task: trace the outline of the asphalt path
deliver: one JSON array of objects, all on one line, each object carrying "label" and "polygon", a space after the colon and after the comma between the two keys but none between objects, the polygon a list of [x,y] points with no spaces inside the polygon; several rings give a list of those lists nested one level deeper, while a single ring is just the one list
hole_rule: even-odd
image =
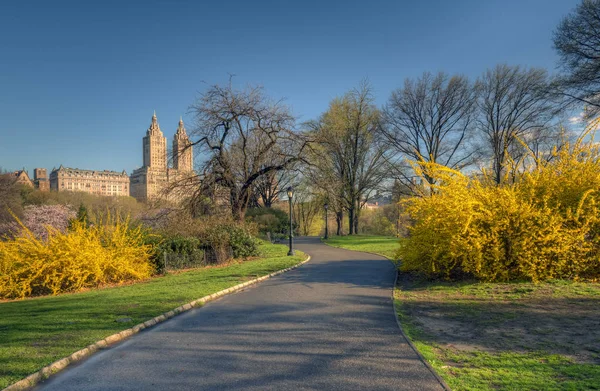
[{"label": "asphalt path", "polygon": [[317,238],[298,238],[297,247],[312,256],[311,261],[297,269],[275,277],[241,292],[227,296],[164,322],[59,373],[36,388],[46,390],[298,390],[305,389],[328,390],[442,390],[441,385],[405,340],[398,328],[393,311],[391,296],[394,277],[394,267],[389,261],[379,256],[333,248],[320,243]]}]

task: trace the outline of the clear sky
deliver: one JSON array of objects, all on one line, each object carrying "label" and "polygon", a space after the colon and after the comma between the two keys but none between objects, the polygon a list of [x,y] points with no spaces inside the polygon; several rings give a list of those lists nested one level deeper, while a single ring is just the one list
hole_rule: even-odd
[{"label": "clear sky", "polygon": [[0,2],[0,168],[9,169],[44,167],[51,169],[60,165],[91,169],[125,170],[129,173],[142,163],[142,140],[154,110],[170,145],[180,114],[191,129],[188,108],[207,84],[227,83],[229,73],[235,74],[235,85],[262,84],[272,98],[285,98],[301,121],[314,118],[326,109],[330,100],[357,86],[361,79],[368,78],[375,91],[378,104],[384,104],[391,91],[401,86],[405,78],[419,76],[423,71],[459,73],[475,78],[487,68],[502,63],[544,67],[555,72],[557,57],[552,47],[552,32],[562,18],[576,6],[579,0],[516,0],[276,1],[41,1],[7,0]]}]

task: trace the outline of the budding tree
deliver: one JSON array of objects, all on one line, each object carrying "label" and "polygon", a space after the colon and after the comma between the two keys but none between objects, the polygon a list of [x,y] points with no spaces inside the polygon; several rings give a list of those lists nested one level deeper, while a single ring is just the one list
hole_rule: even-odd
[{"label": "budding tree", "polygon": [[344,209],[348,212],[349,234],[358,233],[358,223],[361,209],[373,191],[380,187],[385,176],[383,153],[383,149],[378,140],[380,121],[380,113],[374,105],[374,99],[369,86],[364,82],[360,87],[331,102],[328,111],[323,114],[320,119],[312,124],[314,138],[316,142],[313,164],[317,171],[313,175],[316,183],[324,188],[332,206],[336,206],[336,221],[340,232],[342,219]]}]

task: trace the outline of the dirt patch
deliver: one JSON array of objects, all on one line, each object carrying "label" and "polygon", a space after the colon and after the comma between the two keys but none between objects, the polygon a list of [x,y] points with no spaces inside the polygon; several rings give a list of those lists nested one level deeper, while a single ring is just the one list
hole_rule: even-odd
[{"label": "dirt patch", "polygon": [[600,364],[600,284],[588,283],[498,284],[467,283],[453,284],[427,281],[409,274],[402,274],[398,280],[399,296],[402,313],[419,330],[420,338],[443,348],[466,352],[480,351],[493,353],[512,352],[543,352],[563,355],[578,363]]}]

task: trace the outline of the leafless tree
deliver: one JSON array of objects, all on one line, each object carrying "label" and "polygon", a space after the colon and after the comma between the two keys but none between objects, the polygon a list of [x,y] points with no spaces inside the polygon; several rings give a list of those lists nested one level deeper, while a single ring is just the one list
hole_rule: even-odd
[{"label": "leafless tree", "polygon": [[583,0],[572,13],[565,17],[554,32],[554,46],[560,56],[561,65],[565,73],[554,86],[562,94],[568,97],[571,101],[585,104],[587,108],[586,115],[592,117],[600,114],[600,0]]},{"label": "leafless tree", "polygon": [[[388,144],[388,149],[391,153],[388,158],[395,170],[397,179],[408,189],[414,188],[414,174],[406,161],[431,162],[447,166],[451,168],[460,169],[472,163],[477,150],[473,145],[474,139],[472,129],[476,104],[476,91],[466,77],[458,75],[450,76],[444,73],[433,75],[426,72],[417,80],[406,79],[403,87],[394,91],[384,109],[382,132]],[[426,178],[430,183],[434,183],[434,178]]]},{"label": "leafless tree", "polygon": [[517,160],[522,151],[519,147],[518,138],[523,141],[536,140],[540,141],[544,133],[550,129],[550,122],[557,112],[557,108],[548,91],[548,85],[549,81],[547,73],[544,69],[523,69],[518,66],[510,66],[502,64],[486,71],[477,82],[477,88],[479,92],[478,107],[479,111],[477,119],[479,129],[484,138],[491,157],[493,178],[496,183],[500,183],[506,171],[507,162],[511,159]]},{"label": "leafless tree", "polygon": [[261,87],[248,87],[242,90],[234,89],[230,80],[228,86],[214,85],[208,88],[191,108],[196,120],[196,126],[191,135],[197,139],[192,143],[199,146],[205,157],[200,176],[202,195],[209,191],[212,195],[227,193],[232,215],[237,219],[243,219],[253,192],[258,182],[266,176],[287,169],[293,164],[301,160],[307,143],[303,137],[294,131],[295,120],[290,111],[281,101],[273,101],[266,95]]},{"label": "leafless tree", "polygon": [[272,171],[257,180],[254,188],[252,204],[256,207],[262,206],[269,208],[279,199],[281,195],[285,194],[287,187],[295,187],[298,181],[298,174],[296,169],[292,164],[286,170]]}]

